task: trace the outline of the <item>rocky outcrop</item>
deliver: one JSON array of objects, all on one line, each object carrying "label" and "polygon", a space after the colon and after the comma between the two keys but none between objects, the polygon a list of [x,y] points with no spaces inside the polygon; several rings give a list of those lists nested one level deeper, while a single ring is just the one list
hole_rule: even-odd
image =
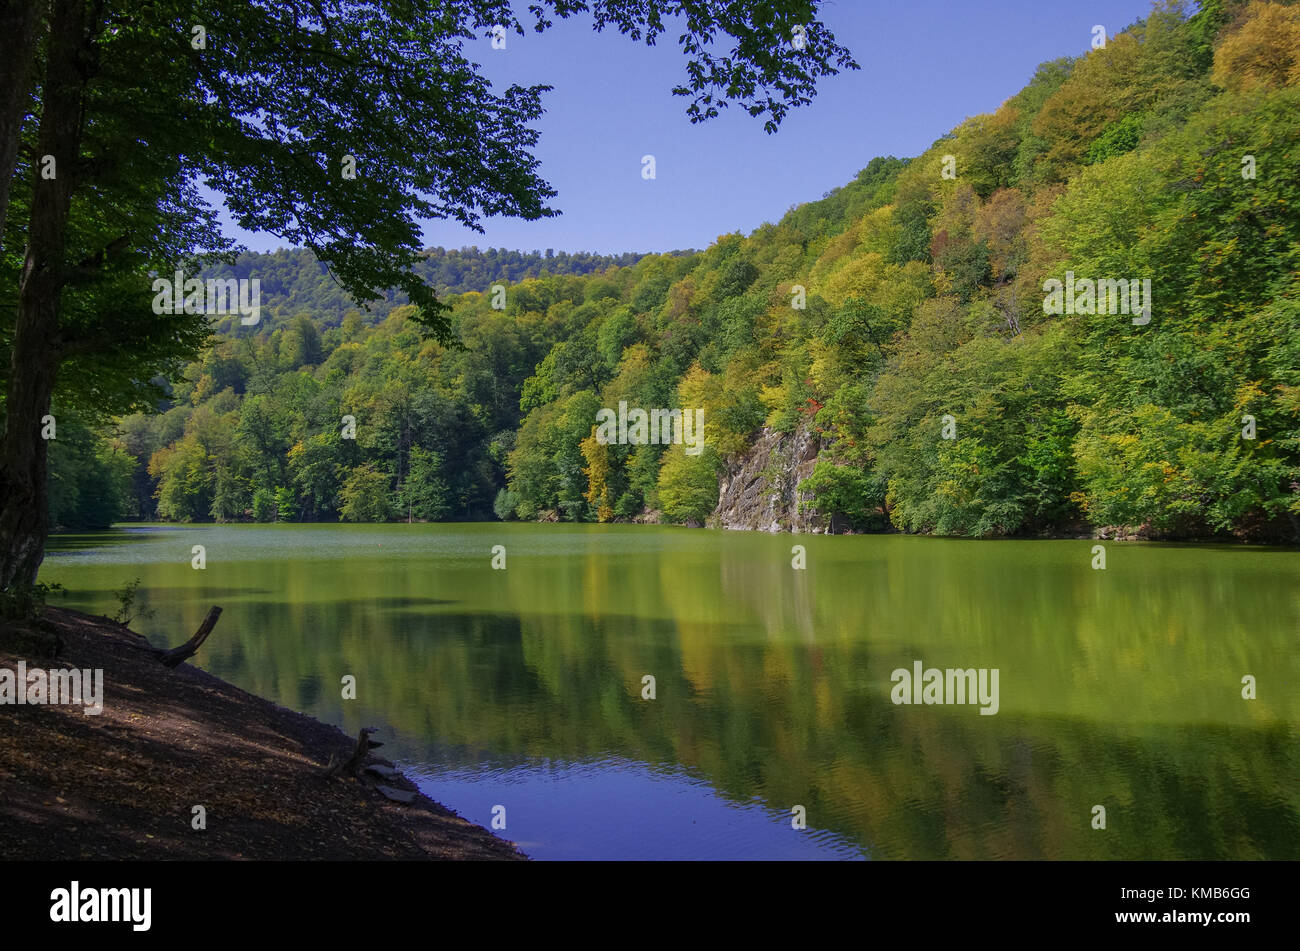
[{"label": "rocky outcrop", "polygon": [[807,499],[797,491],[798,484],[812,473],[820,448],[820,442],[805,424],[792,433],[781,433],[764,428],[755,442],[744,454],[730,462],[720,482],[719,502],[709,524],[729,529],[774,532],[826,532],[829,527],[826,520],[813,511],[800,512],[800,502]]}]

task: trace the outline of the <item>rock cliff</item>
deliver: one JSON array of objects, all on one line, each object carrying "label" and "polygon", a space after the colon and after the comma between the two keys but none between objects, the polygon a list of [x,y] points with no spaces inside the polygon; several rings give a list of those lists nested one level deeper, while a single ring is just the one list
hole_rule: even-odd
[{"label": "rock cliff", "polygon": [[774,532],[780,531],[821,533],[828,530],[828,522],[814,511],[799,512],[799,503],[805,499],[797,490],[798,484],[812,473],[820,448],[819,441],[806,424],[791,433],[781,433],[765,428],[748,451],[730,462],[720,480],[719,502],[709,524],[729,529]]}]

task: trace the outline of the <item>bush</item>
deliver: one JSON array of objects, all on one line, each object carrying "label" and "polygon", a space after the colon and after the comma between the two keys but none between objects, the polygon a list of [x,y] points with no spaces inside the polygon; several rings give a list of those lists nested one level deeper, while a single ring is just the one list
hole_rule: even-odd
[{"label": "bush", "polygon": [[498,493],[495,499],[493,509],[498,518],[505,521],[518,518],[517,511],[521,501],[521,497],[518,493],[504,487]]},{"label": "bush", "polygon": [[121,609],[110,619],[126,627],[136,618],[145,619],[151,618],[156,614],[152,609],[136,607],[135,604],[141,579],[137,578],[125,584],[123,589],[112,591],[113,596],[118,600]]},{"label": "bush", "polygon": [[37,617],[43,612],[48,596],[56,591],[67,593],[60,584],[35,583],[37,584],[16,584],[4,589],[0,589],[0,618],[15,620],[25,620]]}]

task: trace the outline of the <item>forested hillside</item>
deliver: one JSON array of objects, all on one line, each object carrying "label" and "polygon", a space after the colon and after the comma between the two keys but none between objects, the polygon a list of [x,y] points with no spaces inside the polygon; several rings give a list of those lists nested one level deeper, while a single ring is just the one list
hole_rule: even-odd
[{"label": "forested hillside", "polygon": [[[257,278],[270,322],[263,330],[272,330],[277,319],[288,319],[301,313],[308,314],[321,329],[340,325],[346,313],[360,309],[309,250],[281,250],[271,253],[241,253],[232,265],[218,264],[204,269],[203,278]],[[547,275],[591,275],[611,267],[634,265],[643,254],[598,255],[587,252],[524,252],[493,248],[482,250],[473,247],[454,250],[437,247],[426,250],[415,266],[416,273],[441,296],[480,290],[495,282],[514,282]],[[368,302],[367,317],[371,323],[410,301],[398,290],[384,299]],[[233,320],[213,326],[219,332],[230,331]]]},{"label": "forested hillside", "polygon": [[[1172,2],[1085,55],[1042,64],[1026,87],[991,113],[970,118],[915,159],[873,158],[853,182],[746,235],[724,235],[702,253],[612,260],[435,254],[428,280],[447,283],[460,348],[444,348],[423,337],[408,305],[388,302],[375,325],[335,300],[315,262],[296,251],[240,260],[238,275],[261,277],[269,320],[256,327],[220,324],[214,346],[173,385],[171,406],[94,431],[63,417],[52,453],[55,522],[74,527],[117,518],[346,520],[512,518],[709,520],[724,476],[764,431],[813,433],[820,455],[802,490],[818,512],[850,528],[980,536],[1068,532],[1119,525],[1157,537],[1228,536],[1296,540],[1300,510],[1300,5],[1209,0],[1196,12]],[[602,445],[593,434],[597,410],[625,401],[632,407],[704,408],[706,451],[693,457],[679,445]],[[1149,319],[1097,306],[1090,288],[1061,313],[1044,312],[1051,281],[1150,281]],[[494,309],[490,284],[506,283],[505,309]],[[355,418],[355,439],[345,438],[344,416]]]}]

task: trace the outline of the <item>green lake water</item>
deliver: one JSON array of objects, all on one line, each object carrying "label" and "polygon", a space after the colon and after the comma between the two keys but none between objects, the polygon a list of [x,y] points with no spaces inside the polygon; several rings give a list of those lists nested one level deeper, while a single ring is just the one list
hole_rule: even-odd
[{"label": "green lake water", "polygon": [[[361,726],[378,726],[385,749],[429,795],[486,827],[503,805],[508,837],[535,858],[1300,859],[1300,553],[1290,550],[1110,543],[1106,570],[1094,570],[1090,541],[973,541],[891,536],[788,536],[643,526],[452,524],[448,525],[141,526],[53,539],[40,577],[69,591],[54,603],[102,614],[117,611],[111,591],[138,576],[142,603],[157,615],[132,625],[160,644],[186,640],[214,603],[225,612],[196,662],[243,688],[356,733]],[[892,671],[926,667],[998,670],[998,712],[981,716],[978,704],[894,704]],[[356,677],[357,699],[341,699],[343,676]],[[792,545],[806,546],[806,569],[792,568]],[[206,569],[191,568],[193,545],[206,547]],[[505,570],[490,566],[496,544],[506,548]],[[1256,678],[1256,699],[1241,696],[1246,675]],[[1106,829],[1092,828],[1097,804],[1106,807]],[[654,676],[655,699],[642,699],[645,676]],[[808,828],[791,828],[800,805]]]}]

